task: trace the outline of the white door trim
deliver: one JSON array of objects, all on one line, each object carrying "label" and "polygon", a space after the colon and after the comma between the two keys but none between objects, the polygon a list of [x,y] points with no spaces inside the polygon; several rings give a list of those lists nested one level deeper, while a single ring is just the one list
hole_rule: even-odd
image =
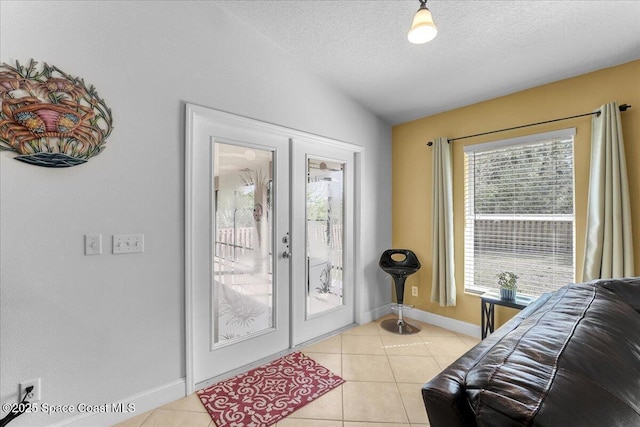
[{"label": "white door trim", "polygon": [[185,374],[186,378],[185,395],[189,395],[195,391],[194,367],[194,342],[193,259],[193,214],[192,208],[193,202],[193,127],[197,117],[208,119],[223,118],[228,123],[234,123],[239,126],[256,130],[267,130],[272,133],[279,133],[288,138],[303,138],[320,143],[350,150],[355,153],[355,174],[354,178],[355,188],[354,250],[355,312],[355,323],[360,323],[364,315],[362,298],[363,284],[363,272],[362,247],[363,243],[362,224],[364,218],[362,214],[364,182],[364,147],[357,145],[304,132],[213,109],[186,103],[185,116],[185,192],[184,221],[185,243],[184,256],[185,270],[184,275],[185,285]]}]

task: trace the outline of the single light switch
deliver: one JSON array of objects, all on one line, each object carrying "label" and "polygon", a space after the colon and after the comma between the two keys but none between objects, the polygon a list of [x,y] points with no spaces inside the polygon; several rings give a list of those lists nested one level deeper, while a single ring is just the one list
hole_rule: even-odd
[{"label": "single light switch", "polygon": [[102,238],[101,234],[93,234],[84,236],[85,242],[85,255],[102,255]]}]

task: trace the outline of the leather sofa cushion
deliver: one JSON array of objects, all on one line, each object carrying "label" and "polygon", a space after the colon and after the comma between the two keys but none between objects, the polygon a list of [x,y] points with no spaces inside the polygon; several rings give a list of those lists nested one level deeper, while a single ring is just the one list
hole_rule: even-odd
[{"label": "leather sofa cushion", "polygon": [[[554,293],[546,303],[504,336],[470,368],[464,380],[464,388],[478,425],[497,426],[522,425],[612,425],[611,420],[620,419],[623,425],[640,425],[640,324],[640,313],[623,301],[619,295],[605,286],[595,286],[591,284],[569,285]],[[599,418],[603,420],[602,424],[596,423]]]},{"label": "leather sofa cushion", "polygon": [[636,311],[640,312],[640,279],[636,277],[634,278],[608,279],[601,279],[595,280],[589,283],[605,288],[617,295],[626,303],[633,307]]}]

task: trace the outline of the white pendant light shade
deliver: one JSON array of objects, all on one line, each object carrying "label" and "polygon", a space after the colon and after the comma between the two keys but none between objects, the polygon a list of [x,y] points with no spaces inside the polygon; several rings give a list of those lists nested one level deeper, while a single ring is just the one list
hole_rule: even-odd
[{"label": "white pendant light shade", "polygon": [[422,1],[421,5],[414,17],[412,26],[408,34],[408,39],[411,43],[418,44],[426,43],[434,39],[437,34],[437,28],[433,20],[431,13]]}]

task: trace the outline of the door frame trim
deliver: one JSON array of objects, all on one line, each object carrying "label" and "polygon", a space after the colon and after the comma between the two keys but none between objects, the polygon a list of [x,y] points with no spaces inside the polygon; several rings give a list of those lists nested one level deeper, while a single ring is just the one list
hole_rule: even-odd
[{"label": "door frame trim", "polygon": [[[194,322],[193,315],[194,311],[193,290],[193,213],[192,209],[193,201],[193,131],[196,118],[201,117],[213,120],[220,119],[250,128],[268,130],[273,133],[279,133],[291,139],[300,138],[317,141],[319,143],[349,150],[354,152],[354,255],[354,309],[355,323],[360,324],[364,314],[361,295],[363,288],[363,270],[362,249],[363,239],[362,226],[363,218],[364,163],[365,150],[363,146],[324,137],[223,111],[187,103],[185,103],[185,159],[184,218],[184,270],[185,324],[185,396],[195,392],[194,371]],[[290,330],[289,342],[291,347],[292,338]]]}]

